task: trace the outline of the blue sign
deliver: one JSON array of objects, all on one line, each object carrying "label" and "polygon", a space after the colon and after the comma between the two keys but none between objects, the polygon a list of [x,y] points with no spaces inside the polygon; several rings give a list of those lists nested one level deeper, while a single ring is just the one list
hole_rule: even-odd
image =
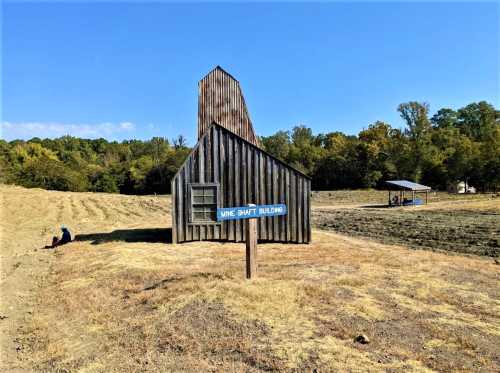
[{"label": "blue sign", "polygon": [[234,220],[272,216],[287,215],[287,206],[284,204],[276,204],[274,205],[258,205],[241,207],[219,208],[217,210],[217,221],[230,220]]}]

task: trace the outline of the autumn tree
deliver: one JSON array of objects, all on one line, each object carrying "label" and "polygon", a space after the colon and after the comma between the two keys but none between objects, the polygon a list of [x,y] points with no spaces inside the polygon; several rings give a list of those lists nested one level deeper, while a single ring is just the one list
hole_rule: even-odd
[{"label": "autumn tree", "polygon": [[405,132],[409,139],[412,149],[412,157],[411,161],[414,170],[412,179],[418,182],[421,178],[423,162],[425,161],[426,151],[429,141],[429,137],[432,127],[428,118],[429,106],[427,103],[421,103],[414,101],[409,102],[398,105],[398,111],[405,122],[407,127]]}]

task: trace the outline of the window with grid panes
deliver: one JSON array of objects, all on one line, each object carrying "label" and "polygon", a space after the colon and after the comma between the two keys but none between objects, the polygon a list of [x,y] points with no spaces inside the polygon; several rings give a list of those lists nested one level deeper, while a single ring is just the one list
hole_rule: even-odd
[{"label": "window with grid panes", "polygon": [[191,223],[216,222],[217,200],[218,193],[217,192],[218,187],[217,184],[191,184]]}]

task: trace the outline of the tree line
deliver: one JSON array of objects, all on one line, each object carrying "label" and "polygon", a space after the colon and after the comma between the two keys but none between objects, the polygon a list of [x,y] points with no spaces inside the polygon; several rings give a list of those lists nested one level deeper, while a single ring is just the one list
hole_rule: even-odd
[{"label": "tree line", "polygon": [[444,190],[452,183],[459,181],[465,181],[483,191],[498,190],[500,186],[500,113],[489,103],[483,102],[472,103],[456,111],[448,108],[441,108],[430,118],[428,103],[412,102],[400,104],[397,110],[406,124],[404,129],[394,128],[386,122],[378,121],[370,125],[356,136],[349,136],[339,132],[314,135],[309,127],[297,126],[291,131],[280,131],[271,136],[261,138],[264,148],[272,154],[311,176],[313,189],[320,190],[382,187],[384,180],[395,179],[405,179],[425,184],[435,189]]},{"label": "tree line", "polygon": [[172,141],[162,137],[155,137],[148,141],[130,140],[119,142],[110,142],[104,139],[82,139],[68,136],[54,139],[44,139],[34,138],[28,141],[16,140],[9,142],[0,140],[0,182],[47,189],[66,191],[86,191],[131,194],[156,194],[170,193],[170,181],[190,151],[186,144],[185,138],[181,136]]},{"label": "tree line", "polygon": [[[395,128],[383,121],[374,122],[356,136],[337,132],[315,135],[311,129],[302,125],[294,127],[291,131],[278,131],[274,135],[260,138],[265,150],[312,177],[313,189],[320,190],[382,187],[385,179],[407,179],[428,185],[435,189],[445,190],[450,183],[463,180],[483,191],[500,190],[500,112],[487,102],[481,101],[456,110],[442,108],[430,117],[428,104],[417,102],[402,103],[397,109],[405,123],[404,129]],[[171,141],[162,137],[155,137],[148,141],[132,140],[118,142],[101,139],[83,139],[65,136],[57,139],[40,139],[5,141],[0,139],[0,182],[65,191],[87,191],[132,194],[170,193],[170,181],[190,151],[184,137],[180,136]]]}]

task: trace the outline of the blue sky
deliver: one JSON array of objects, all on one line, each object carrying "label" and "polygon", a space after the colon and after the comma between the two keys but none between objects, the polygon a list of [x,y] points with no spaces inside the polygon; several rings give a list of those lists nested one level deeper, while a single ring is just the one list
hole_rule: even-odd
[{"label": "blue sky", "polygon": [[220,65],[240,81],[258,135],[266,135],[301,124],[311,127],[315,133],[337,131],[354,134],[377,120],[384,120],[397,127],[403,126],[396,110],[398,103],[414,100],[430,102],[432,113],[442,107],[458,108],[474,101],[485,100],[499,107],[499,3],[402,2],[266,3],[127,3],[7,3],[3,4],[2,35],[2,137],[6,139],[70,135],[113,139],[187,136],[191,145],[196,141],[197,82],[216,65]]}]

